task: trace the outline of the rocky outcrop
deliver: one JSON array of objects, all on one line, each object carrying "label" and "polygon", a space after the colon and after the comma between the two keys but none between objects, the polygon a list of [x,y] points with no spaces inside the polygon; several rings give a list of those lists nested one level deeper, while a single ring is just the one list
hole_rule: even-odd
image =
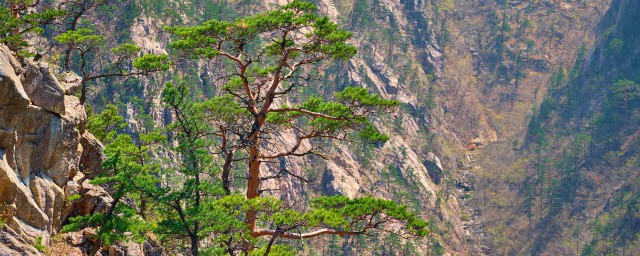
[{"label": "rocky outcrop", "polygon": [[34,104],[44,109],[61,115],[65,113],[64,90],[54,75],[49,70],[48,65],[38,62],[33,63],[28,63],[23,80],[23,85],[27,94]]},{"label": "rocky outcrop", "polygon": [[0,89],[3,93],[3,97],[0,97],[0,107],[9,106],[26,106],[30,104],[30,101],[22,86],[15,86],[20,83],[18,76],[22,71],[18,62],[11,54],[7,47],[0,47]]},{"label": "rocky outcrop", "polygon": [[[36,249],[48,245],[51,235],[58,231],[69,213],[63,214],[70,204],[67,198],[73,191],[74,177],[79,175],[81,157],[84,153],[80,138],[93,138],[85,131],[86,115],[76,96],[65,96],[65,91],[73,91],[73,85],[65,89],[44,63],[27,63],[25,70],[9,50],[0,44],[0,90],[4,94],[0,101],[0,255],[36,255],[41,253]],[[89,150],[97,150],[89,146]],[[92,166],[99,165],[92,162]]]},{"label": "rocky outcrop", "polygon": [[83,153],[81,155],[81,163],[80,167],[82,172],[90,178],[95,177],[102,169],[102,163],[105,157],[103,153],[104,147],[101,142],[90,133],[84,133],[80,139],[81,144],[83,149]]},{"label": "rocky outcrop", "polygon": [[75,95],[78,91],[80,87],[82,79],[82,78],[75,74],[76,73],[69,72],[65,72],[61,74],[60,81],[59,79],[60,84],[64,90],[65,95]]},{"label": "rocky outcrop", "polygon": [[91,228],[86,228],[76,232],[71,232],[63,234],[60,240],[54,243],[49,254],[54,255],[75,255],[79,256],[84,255],[104,255],[115,256],[130,255],[135,256],[142,255],[153,256],[168,255],[164,249],[160,244],[156,236],[148,235],[143,243],[136,243],[131,241],[127,242],[117,242],[107,247],[99,247],[98,235],[95,229]]}]

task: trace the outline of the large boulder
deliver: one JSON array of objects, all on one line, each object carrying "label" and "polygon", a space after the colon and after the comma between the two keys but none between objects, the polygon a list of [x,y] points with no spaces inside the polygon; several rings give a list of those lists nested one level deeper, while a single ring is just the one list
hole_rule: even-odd
[{"label": "large boulder", "polygon": [[2,70],[13,70],[16,75],[21,75],[24,71],[21,64],[20,63],[16,57],[15,53],[11,52],[9,48],[2,44],[0,44],[0,66],[3,65],[7,65],[4,67],[2,67]]},{"label": "large boulder", "polygon": [[106,251],[107,251],[109,256],[133,255],[144,255],[143,249],[142,245],[132,242],[126,242],[128,243],[121,242],[117,242],[117,243],[109,247]]},{"label": "large boulder", "polygon": [[0,107],[5,106],[26,106],[30,104],[30,101],[26,93],[23,88],[19,78],[15,71],[19,66],[19,64],[15,57],[4,45],[0,45],[0,91],[3,95],[0,98]]},{"label": "large boulder", "polygon": [[64,204],[64,193],[63,189],[52,182],[52,180],[47,177],[34,177],[30,183],[30,188],[35,201],[38,206],[47,216],[50,221],[47,223],[46,230],[50,232],[56,232],[60,227],[62,221],[60,217]]},{"label": "large boulder", "polygon": [[106,213],[111,206],[114,201],[108,192],[102,187],[91,184],[89,180],[85,180],[82,184],[82,199],[78,202],[77,215],[86,215],[96,213]]},{"label": "large boulder", "polygon": [[74,96],[65,96],[64,98],[65,112],[62,116],[63,119],[73,124],[78,130],[81,134],[85,133],[87,121],[87,117],[84,106],[80,102],[78,98]]},{"label": "large boulder", "polygon": [[111,206],[114,200],[111,196],[103,187],[91,184],[91,180],[87,179],[81,172],[73,180],[69,181],[65,189],[64,194],[66,198],[75,197],[75,200],[67,203],[62,211],[63,219],[67,219],[68,217],[89,215],[95,213],[106,213]]},{"label": "large boulder", "polygon": [[[168,255],[166,251],[155,236],[148,235],[143,243],[139,244],[132,241],[124,242],[118,241],[108,246],[100,247],[96,230],[92,228],[86,228],[76,232],[71,232],[61,235],[62,239],[58,239],[51,247],[49,253],[52,255],[98,255],[121,256],[125,255],[140,256],[144,255],[149,256],[157,256]],[[0,249],[0,255],[2,255]]]},{"label": "large boulder", "polygon": [[73,256],[96,255],[101,255],[96,253],[99,249],[99,245],[96,242],[97,235],[95,229],[88,228],[75,232],[71,232],[63,234],[59,237],[62,239],[58,239],[49,247],[49,255],[66,255]]},{"label": "large boulder", "polygon": [[103,144],[93,135],[90,133],[84,133],[80,139],[80,144],[82,145],[83,149],[80,162],[81,163],[80,168],[81,171],[90,178],[94,178],[95,177],[102,172],[102,163],[105,159],[105,156],[103,152],[104,148]]},{"label": "large boulder", "polygon": [[0,144],[6,151],[8,165],[19,174],[24,183],[28,184],[28,178],[43,174],[50,178],[58,186],[63,187],[68,180],[79,168],[78,148],[80,135],[74,123],[63,119],[57,115],[36,106],[30,105],[23,108],[14,106],[0,107],[0,132]]},{"label": "large boulder", "polygon": [[24,77],[24,88],[31,101],[36,105],[46,110],[62,115],[65,113],[64,95],[65,91],[60,84],[47,65],[40,62],[33,63],[28,63]]}]

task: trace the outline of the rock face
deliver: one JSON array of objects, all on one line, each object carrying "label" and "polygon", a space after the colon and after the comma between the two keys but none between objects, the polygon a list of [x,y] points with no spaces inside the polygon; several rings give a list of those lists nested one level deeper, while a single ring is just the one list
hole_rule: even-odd
[{"label": "rock face", "polygon": [[59,81],[61,86],[63,87],[65,95],[75,95],[78,91],[80,87],[82,79],[77,75],[75,73],[69,72],[64,72],[66,73],[62,73]]},{"label": "rock face", "polygon": [[102,169],[102,163],[104,160],[104,155],[103,153],[104,147],[101,142],[90,133],[84,133],[80,140],[83,150],[81,157],[81,163],[80,167],[83,172],[91,178],[95,177]]},{"label": "rock face", "polygon": [[64,221],[63,212],[70,205],[64,192],[74,190],[66,187],[74,184],[72,178],[80,173],[80,157],[84,151],[80,143],[82,138],[94,136],[85,134],[86,114],[75,96],[65,96],[65,91],[46,65],[39,63],[27,63],[24,71],[19,62],[4,45],[0,45],[0,90],[4,95],[0,99],[0,224],[0,255],[29,255],[40,254],[34,245],[48,246],[50,236],[58,231]]},{"label": "rock face", "polygon": [[26,106],[30,104],[30,101],[22,86],[15,86],[20,83],[18,76],[22,71],[18,62],[11,54],[7,47],[0,47],[0,91],[2,91],[4,95],[0,99],[0,106]]},{"label": "rock face", "polygon": [[[117,242],[110,246],[99,248],[98,237],[96,230],[91,228],[85,228],[85,229],[75,232],[66,233],[62,235],[60,241],[50,248],[49,255],[72,255],[76,256],[89,255],[101,255],[118,256],[127,255],[136,256],[140,255],[155,256],[167,255],[167,253],[161,245],[155,236],[148,236],[144,242],[140,244],[132,241],[126,242]],[[2,247],[0,247],[0,254],[1,252]]]},{"label": "rock face", "polygon": [[28,63],[24,77],[23,85],[27,94],[34,104],[46,110],[63,115],[65,111],[64,94],[65,91],[56,78],[49,70],[48,66],[42,63],[37,62],[35,63]]}]

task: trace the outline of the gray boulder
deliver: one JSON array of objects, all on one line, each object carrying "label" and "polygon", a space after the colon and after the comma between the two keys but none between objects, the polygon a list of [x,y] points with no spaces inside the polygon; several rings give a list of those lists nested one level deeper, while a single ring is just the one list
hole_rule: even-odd
[{"label": "gray boulder", "polygon": [[65,91],[60,84],[54,75],[49,71],[49,67],[45,63],[36,62],[34,63],[28,63],[24,77],[23,83],[24,89],[34,105],[38,106],[48,111],[63,115],[65,112],[65,108],[64,99]]}]

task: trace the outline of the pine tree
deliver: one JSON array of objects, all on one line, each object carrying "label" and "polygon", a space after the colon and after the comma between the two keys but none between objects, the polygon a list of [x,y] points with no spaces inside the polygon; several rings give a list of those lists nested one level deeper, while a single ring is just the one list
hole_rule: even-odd
[{"label": "pine tree", "polygon": [[163,136],[157,132],[140,135],[140,139],[136,142],[129,134],[116,134],[118,129],[125,127],[124,118],[118,115],[114,106],[110,106],[102,113],[91,118],[89,130],[101,136],[107,143],[104,152],[107,158],[103,163],[103,171],[90,183],[105,187],[113,198],[113,202],[105,212],[99,212],[89,215],[70,218],[70,223],[62,228],[61,232],[76,231],[86,227],[98,227],[99,245],[110,245],[117,241],[132,240],[142,243],[146,238],[147,232],[151,231],[152,224],[143,218],[145,214],[139,211],[143,198],[157,194],[159,190],[155,185],[159,182],[156,175],[160,165],[154,164],[149,153],[153,144],[164,140]]},{"label": "pine tree", "polygon": [[76,53],[80,59],[80,64],[79,71],[82,79],[80,87],[81,92],[80,103],[84,104],[87,97],[87,87],[89,83],[99,79],[113,77],[146,76],[152,73],[169,69],[168,57],[164,55],[146,54],[139,56],[141,48],[133,44],[128,43],[119,45],[111,49],[111,53],[115,56],[111,66],[103,67],[99,67],[97,71],[93,71],[97,68],[91,66],[91,57],[106,60],[107,56],[101,48],[105,45],[105,40],[103,36],[88,28],[81,28],[76,30],[70,30],[55,37],[55,40],[68,47],[70,55]]},{"label": "pine tree", "polygon": [[627,109],[630,101],[640,97],[640,83],[637,83],[631,80],[624,79],[620,79],[614,83],[611,89],[615,96],[621,98],[624,108]]},{"label": "pine tree", "polygon": [[[307,206],[294,209],[274,197],[262,195],[270,190],[264,187],[264,181],[290,176],[304,182],[310,182],[304,173],[296,173],[282,168],[273,175],[265,175],[264,162],[282,161],[289,157],[322,156],[320,147],[307,148],[302,145],[328,139],[380,145],[390,138],[377,129],[370,120],[372,115],[397,106],[397,101],[384,99],[360,87],[349,87],[328,97],[300,97],[299,90],[309,85],[310,69],[319,66],[323,60],[345,60],[356,54],[356,48],[346,42],[352,36],[327,18],[316,15],[314,4],[295,0],[274,10],[228,22],[213,20],[194,26],[167,28],[179,39],[171,44],[182,53],[200,59],[224,59],[230,67],[222,95],[204,100],[190,92],[186,82],[167,83],[162,95],[165,107],[173,113],[174,121],[166,127],[136,140],[125,134],[119,134],[122,120],[112,106],[88,124],[107,144],[105,169],[109,171],[94,181],[112,190],[115,201],[108,212],[75,218],[65,230],[75,230],[87,226],[101,227],[99,232],[106,242],[139,238],[148,230],[154,231],[165,244],[175,244],[193,254],[265,255],[272,254],[293,255],[292,248],[279,241],[307,239],[322,235],[356,236],[376,231],[393,232],[405,238],[422,237],[428,234],[428,223],[402,205],[386,200],[371,197],[351,198],[340,196],[313,198]],[[88,31],[75,30],[64,34],[59,40],[80,46],[101,39]],[[161,164],[161,159],[151,158],[151,142],[167,141],[163,148],[175,154],[174,158]],[[132,62],[135,68],[141,70],[157,70],[166,68],[166,58],[155,56],[146,61]],[[279,153],[272,148],[284,131],[294,131],[294,144]],[[249,170],[241,179],[246,182],[240,186],[231,184],[231,172],[235,170]],[[126,45],[119,49],[133,54],[136,46]],[[122,222],[120,216],[126,216],[129,222]],[[144,213],[133,209],[148,209]]]},{"label": "pine tree", "polygon": [[[261,195],[269,190],[262,186],[264,181],[281,177],[280,173],[272,176],[265,176],[262,170],[265,162],[292,157],[302,157],[310,155],[320,155],[321,148],[304,149],[303,144],[324,139],[351,141],[356,140],[376,144],[388,140],[387,136],[379,132],[369,120],[370,115],[398,105],[396,101],[384,99],[360,87],[348,87],[327,99],[318,97],[300,97],[296,93],[308,85],[308,80],[312,78],[308,70],[326,60],[347,60],[356,53],[356,48],[346,42],[352,34],[340,29],[335,22],[315,14],[315,5],[302,1],[293,1],[274,10],[238,19],[232,22],[211,20],[195,26],[175,27],[167,29],[179,39],[170,44],[184,55],[200,59],[222,59],[234,67],[225,77],[229,78],[222,95],[207,102],[224,102],[230,109],[220,109],[219,104],[205,103],[203,121],[209,124],[215,145],[225,162],[247,168],[246,187],[237,188],[246,195],[240,198],[227,187],[228,196],[220,200],[230,200],[239,205],[226,204],[226,208],[245,209],[242,217],[248,236],[243,236],[246,242],[238,249],[245,252],[253,251],[262,236],[270,239],[260,250],[270,251],[278,239],[306,239],[325,234],[350,235],[364,234],[372,230],[386,230],[385,225],[392,222],[406,223],[404,234],[422,236],[426,234],[426,223],[394,202],[368,197],[352,199],[344,197],[322,197],[312,200],[309,211],[301,212],[287,209],[276,199]],[[295,131],[294,145],[280,152],[272,152],[279,132],[288,130]],[[305,182],[304,174],[294,174],[284,169],[280,170]],[[174,94],[182,90],[170,89],[164,94]],[[228,118],[226,113],[232,113],[235,121]],[[228,176],[222,175],[223,183],[227,183]],[[234,233],[226,230],[225,234]]]},{"label": "pine tree", "polygon": [[8,0],[0,3],[0,29],[0,43],[6,44],[11,50],[19,52],[21,56],[28,56],[34,54],[23,51],[30,46],[26,39],[30,36],[39,34],[43,32],[45,26],[61,19],[66,15],[66,11],[60,9],[48,8],[40,12],[30,12],[30,9],[34,8],[40,4],[40,0]]}]

